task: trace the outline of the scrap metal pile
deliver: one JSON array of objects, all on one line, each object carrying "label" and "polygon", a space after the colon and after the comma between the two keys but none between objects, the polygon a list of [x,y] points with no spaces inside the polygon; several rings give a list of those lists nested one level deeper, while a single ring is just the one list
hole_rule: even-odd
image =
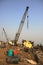
[{"label": "scrap metal pile", "polygon": [[[9,45],[10,44],[6,45],[6,47],[5,48],[0,48],[0,65],[43,65],[43,46],[42,45],[36,45],[35,47],[34,44],[32,44],[31,42],[28,42],[29,45],[31,45],[31,48],[30,47],[27,47],[27,45],[26,45],[26,41],[25,41],[25,45],[23,45],[24,43],[21,44],[19,44],[16,46]],[[32,45],[31,44],[32,44]]]}]

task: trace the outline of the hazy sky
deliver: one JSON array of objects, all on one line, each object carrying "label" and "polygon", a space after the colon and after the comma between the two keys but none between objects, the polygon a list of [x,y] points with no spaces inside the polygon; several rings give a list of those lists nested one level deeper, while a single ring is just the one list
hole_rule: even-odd
[{"label": "hazy sky", "polygon": [[27,5],[28,7],[29,5],[28,17],[29,15],[28,21],[29,19],[29,27],[27,30],[27,17],[26,19],[22,30],[21,34],[19,38],[19,42],[20,41],[23,39],[35,41],[43,42],[43,0],[0,0],[0,40],[6,40],[4,33],[2,29],[4,27],[6,32],[9,39],[14,39],[15,37],[15,35],[18,29],[23,15]]}]

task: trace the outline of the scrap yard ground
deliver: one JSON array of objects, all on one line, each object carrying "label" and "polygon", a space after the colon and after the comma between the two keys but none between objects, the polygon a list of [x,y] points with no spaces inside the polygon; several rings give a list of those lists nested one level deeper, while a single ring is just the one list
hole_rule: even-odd
[{"label": "scrap yard ground", "polygon": [[[31,49],[29,52],[25,52],[22,46],[22,45],[17,44],[19,45],[17,46],[12,46],[8,44],[7,46],[6,44],[6,48],[0,48],[0,65],[34,65],[30,63],[25,60],[27,58],[28,59],[35,60],[33,53],[32,54]],[[21,58],[21,62],[20,60],[18,64],[10,64],[6,63],[7,53],[7,51],[10,49],[14,49],[12,50],[17,49],[19,50],[19,54]],[[36,54],[38,55],[38,59],[39,59],[37,64],[35,65],[43,65],[43,51],[42,51],[39,49],[35,49]]]}]

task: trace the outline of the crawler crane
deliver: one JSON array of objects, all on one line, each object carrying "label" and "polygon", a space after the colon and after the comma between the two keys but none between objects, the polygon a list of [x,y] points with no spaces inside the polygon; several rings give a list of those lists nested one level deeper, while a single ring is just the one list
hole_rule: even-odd
[{"label": "crawler crane", "polygon": [[24,25],[27,14],[29,7],[27,6],[23,16],[21,21],[20,24],[18,31],[16,34],[14,42],[14,45],[17,45],[17,42],[20,36],[23,26]]}]

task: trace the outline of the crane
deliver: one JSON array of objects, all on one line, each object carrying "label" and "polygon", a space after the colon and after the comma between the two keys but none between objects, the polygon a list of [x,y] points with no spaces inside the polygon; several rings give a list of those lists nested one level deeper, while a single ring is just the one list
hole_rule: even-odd
[{"label": "crane", "polygon": [[8,43],[8,38],[4,28],[3,29],[4,33],[7,41]]},{"label": "crane", "polygon": [[6,39],[9,43],[9,44],[13,45],[17,45],[17,42],[19,38],[21,32],[25,21],[28,10],[29,7],[27,6],[23,16],[21,21],[20,24],[18,31],[15,36],[15,39],[13,44],[10,40],[10,43],[7,37],[7,35],[4,28],[3,29]]},{"label": "crane", "polygon": [[[0,48],[5,48],[6,47],[5,42],[1,41],[0,44]],[[8,42],[7,34],[6,33],[4,27],[3,30],[7,41]]]},{"label": "crane", "polygon": [[14,45],[14,43],[10,40],[8,38],[4,28],[3,29],[7,42],[9,43],[7,44]]},{"label": "crane", "polygon": [[17,44],[17,42],[19,38],[21,32],[25,21],[28,10],[29,7],[27,6],[23,16],[21,21],[20,24],[18,31],[15,36],[14,44]]}]

